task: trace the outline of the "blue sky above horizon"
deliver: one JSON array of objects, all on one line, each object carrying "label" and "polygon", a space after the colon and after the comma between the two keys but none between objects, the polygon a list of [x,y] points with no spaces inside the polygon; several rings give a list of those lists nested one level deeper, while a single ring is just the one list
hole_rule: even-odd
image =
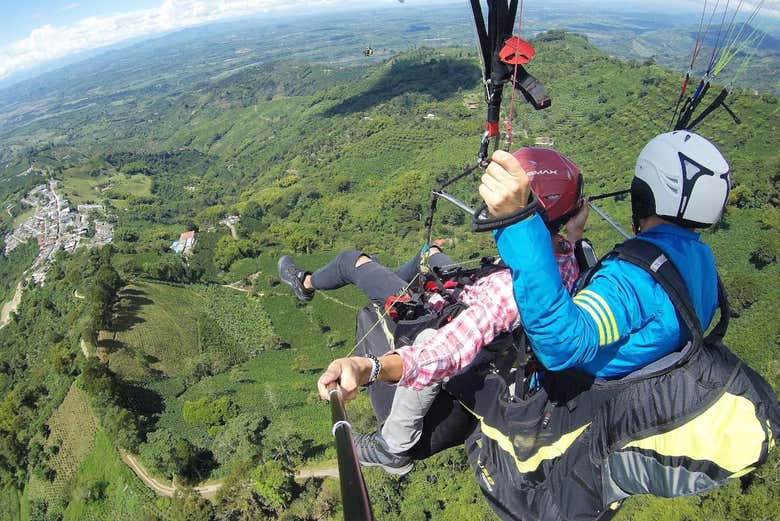
[{"label": "blue sky above horizon", "polygon": [[160,5],[161,0],[124,0],[118,1],[84,0],[36,0],[27,2],[16,0],[0,0],[0,48],[8,44],[22,39],[30,35],[31,31],[46,24],[62,26],[71,25],[91,16],[109,16],[120,12],[124,12],[155,7]]},{"label": "blue sky above horizon", "polygon": [[[164,32],[232,18],[283,12],[292,8],[300,10],[392,7],[410,9],[420,5],[466,3],[464,0],[317,0],[30,0],[0,0],[0,80],[34,67],[86,51],[90,51],[132,39],[150,37]],[[630,4],[617,0],[579,0],[576,4],[611,4],[617,6],[638,6],[650,9],[684,10],[701,9],[705,0],[641,0]],[[763,0],[763,12],[771,16],[780,16],[780,0]],[[542,0],[524,2],[527,9],[541,8]],[[743,11],[749,12],[751,0],[743,0]]]}]

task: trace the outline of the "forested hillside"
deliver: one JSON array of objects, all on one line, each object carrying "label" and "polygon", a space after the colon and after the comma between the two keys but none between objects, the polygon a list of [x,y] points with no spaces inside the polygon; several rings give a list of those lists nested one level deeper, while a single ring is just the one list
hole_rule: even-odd
[{"label": "forested hillside", "polygon": [[[478,60],[470,48],[417,49],[374,64],[319,64],[297,59],[249,65],[210,76],[192,88],[165,89],[152,83],[106,93],[45,114],[26,112],[22,121],[0,134],[0,234],[9,233],[28,211],[18,202],[33,186],[54,178],[70,204],[100,203],[114,227],[113,244],[102,249],[57,255],[43,285],[27,287],[20,306],[0,335],[0,518],[13,520],[140,519],[336,519],[342,514],[334,480],[295,478],[296,472],[333,465],[328,411],[315,394],[316,377],[330,359],[351,352],[355,312],[363,303],[354,290],[342,290],[302,307],[276,278],[275,259],[287,252],[311,269],[342,248],[361,247],[396,267],[421,245],[430,189],[474,162],[484,121]],[[638,151],[651,136],[667,129],[682,78],[654,64],[608,58],[581,36],[553,31],[538,35],[531,72],[546,83],[553,99],[553,108],[538,113],[516,100],[515,145],[549,142],[582,166],[588,195],[627,188]],[[775,96],[736,89],[727,101],[741,124],[719,109],[698,130],[718,144],[731,163],[735,185],[724,222],[703,236],[713,247],[735,311],[726,343],[780,391],[780,274],[777,259],[780,248],[780,106]],[[419,464],[410,476],[399,480],[372,470],[366,473],[375,511],[380,519],[493,519],[459,448]],[[674,519],[746,520],[775,519],[780,502],[777,450],[769,463],[753,474],[709,495],[682,499],[632,498],[616,520]],[[465,261],[495,250],[491,234],[473,235],[462,212],[441,202],[434,228],[436,237],[449,239],[451,256]],[[0,260],[0,295],[9,298],[34,254],[35,242]],[[135,457],[159,482],[179,484],[185,491],[170,499],[157,496],[120,462],[120,450]],[[586,233],[603,253],[621,238],[594,214]],[[358,429],[373,429],[368,402],[363,396],[349,407]],[[470,204],[477,204],[478,175],[459,182],[451,191]],[[198,240],[190,256],[173,254],[170,243],[192,229]],[[628,228],[629,202],[608,200],[600,206]],[[220,485],[209,504],[187,486]]]}]

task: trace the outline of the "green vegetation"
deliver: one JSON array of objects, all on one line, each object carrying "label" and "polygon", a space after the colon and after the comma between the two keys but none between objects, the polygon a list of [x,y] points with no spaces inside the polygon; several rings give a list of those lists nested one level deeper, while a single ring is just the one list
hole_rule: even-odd
[{"label": "green vegetation", "polygon": [[198,334],[198,309],[204,302],[204,295],[187,287],[157,284],[144,281],[138,281],[120,290],[117,310],[111,328],[101,331],[97,342],[98,356],[107,360],[109,364],[122,378],[133,381],[144,381],[157,372],[172,376],[184,375],[188,368],[188,362],[196,359],[200,352]]},{"label": "green vegetation", "polygon": [[[0,407],[0,480],[3,484],[3,497],[0,505],[10,505],[11,511],[0,511],[4,515],[14,511],[18,496],[9,486],[21,491],[30,484],[17,514],[36,518],[46,512],[61,512],[64,507],[63,491],[67,489],[75,470],[90,449],[90,439],[94,432],[82,398],[77,390],[72,390],[73,380],[80,370],[79,355],[79,334],[106,315],[102,305],[110,305],[110,301],[102,301],[100,295],[106,294],[111,278],[106,272],[111,270],[104,263],[111,252],[81,252],[68,260],[58,253],[45,286],[27,287],[22,301],[10,324],[2,330],[0,337],[0,387],[3,397]],[[88,303],[73,296],[79,286],[96,297]]]},{"label": "green vegetation", "polygon": [[108,162],[98,166],[91,164],[76,167],[68,171],[63,188],[64,194],[71,202],[76,204],[109,201],[112,206],[119,209],[126,208],[129,200],[151,196],[152,180],[143,173],[134,173],[131,169],[117,172]]},{"label": "green vegetation", "polygon": [[72,386],[62,403],[55,411],[47,423],[49,433],[45,440],[33,440],[36,457],[31,456],[30,464],[34,469],[27,488],[27,497],[32,502],[41,501],[52,505],[62,498],[69,483],[94,447],[96,433],[98,429],[98,423],[92,412],[88,402],[88,397],[76,386]]},{"label": "green vegetation", "polygon": [[[117,222],[113,247],[57,257],[44,286],[29,288],[14,319],[0,335],[0,517],[14,519],[170,519],[323,519],[340,517],[338,490],[332,481],[293,482],[295,469],[327,466],[333,459],[328,410],[315,393],[316,377],[331,359],[351,352],[355,313],[365,301],[354,287],[319,296],[303,307],[277,279],[275,261],[282,252],[294,254],[303,268],[315,269],[342,248],[359,247],[376,254],[389,266],[398,266],[421,245],[429,189],[473,162],[484,113],[468,110],[468,102],[482,100],[476,56],[464,48],[418,49],[370,66],[271,61],[235,69],[198,64],[196,85],[187,71],[164,70],[142,48],[136,60],[150,59],[149,74],[106,80],[107,98],[78,110],[51,110],[43,120],[25,111],[19,127],[0,133],[0,202],[12,203],[43,178],[36,170],[18,178],[33,165],[60,180],[71,202],[103,202]],[[600,53],[583,37],[556,32],[539,35],[532,72],[546,83],[554,99],[551,110],[533,113],[523,105],[513,123],[519,146],[546,136],[583,167],[588,194],[626,188],[639,146],[666,125],[679,88],[679,76],[652,64],[621,61]],[[777,286],[780,219],[780,137],[776,134],[777,98],[736,89],[729,103],[744,121],[738,127],[720,110],[700,128],[726,152],[734,171],[735,187],[724,224],[703,234],[713,248],[736,308],[727,343],[779,390],[780,290]],[[373,470],[366,473],[376,512],[381,519],[493,519],[460,450],[454,449],[421,463],[407,479],[399,480]],[[751,519],[771,516],[780,494],[774,461],[740,483],[700,497],[676,499],[632,498],[617,519]],[[434,228],[435,237],[455,239],[447,253],[466,261],[495,250],[490,234],[472,235],[462,213],[441,203]],[[120,461],[117,449],[131,450],[156,477],[188,485],[220,479],[224,485],[209,505],[187,488],[171,500],[154,496]],[[11,292],[35,253],[33,242],[0,262],[0,295]],[[603,253],[619,238],[593,215],[587,233]],[[375,429],[368,400],[362,395],[349,409],[357,430]],[[169,246],[184,230],[196,230],[198,243],[189,258],[170,253]],[[478,174],[453,186],[454,194],[473,206]],[[627,225],[628,203],[603,200],[602,208]],[[19,212],[0,212],[0,231],[7,231]],[[234,237],[220,220],[240,214]],[[83,359],[80,340],[94,356]]]},{"label": "green vegetation", "polygon": [[99,430],[95,437],[94,448],[79,468],[75,477],[71,482],[70,493],[62,521],[126,519],[157,519],[163,521],[170,521],[174,519],[170,511],[169,503],[166,499],[157,497],[154,492],[144,485],[120,459],[115,446],[105,432]]},{"label": "green vegetation", "polygon": [[7,256],[0,256],[0,302],[5,303],[11,299],[15,291],[17,284],[21,281],[23,273],[30,267],[38,252],[37,244],[33,241],[30,241],[18,247]]}]

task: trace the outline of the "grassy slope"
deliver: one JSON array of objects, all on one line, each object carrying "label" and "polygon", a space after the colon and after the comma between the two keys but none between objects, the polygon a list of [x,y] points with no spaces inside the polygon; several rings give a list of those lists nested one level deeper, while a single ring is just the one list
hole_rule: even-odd
[{"label": "grassy slope", "polygon": [[[120,296],[120,310],[114,331],[102,331],[97,346],[104,349],[112,369],[130,381],[143,381],[160,372],[174,377],[187,368],[185,362],[199,354],[197,316],[204,299],[200,293],[191,289],[139,281],[124,289]],[[139,354],[152,356],[145,361]]]},{"label": "grassy slope", "polygon": [[[123,519],[131,520],[148,518],[166,521],[170,519],[167,509],[167,501],[159,498],[139,480],[121,460],[115,447],[103,431],[98,431],[95,438],[94,448],[83,462],[71,483],[72,494],[62,521],[109,521]],[[97,483],[105,484],[105,499],[96,500],[88,495],[88,491]]]},{"label": "grassy slope", "polygon": [[29,500],[44,499],[48,502],[54,502],[65,494],[70,481],[93,448],[95,441],[95,435],[98,429],[98,422],[93,414],[88,401],[88,396],[74,384],[60,406],[54,412],[48,422],[51,432],[44,446],[48,448],[54,445],[59,445],[59,451],[48,461],[56,474],[52,483],[45,482],[35,476],[31,477],[27,491]]},{"label": "grassy slope", "polygon": [[[328,443],[328,417],[314,390],[317,374],[335,356],[347,353],[351,348],[355,308],[361,301],[354,290],[344,290],[333,295],[339,302],[318,297],[310,306],[300,307],[286,286],[279,286],[275,273],[275,256],[256,258],[261,274],[258,280],[259,295],[253,297],[229,288],[181,287],[137,281],[123,291],[117,333],[102,332],[98,354],[108,358],[110,367],[128,381],[139,383],[160,397],[164,405],[156,428],[172,428],[198,445],[208,448],[211,440],[205,426],[187,424],[180,415],[184,404],[204,397],[232,396],[242,413],[256,412],[272,418],[272,431],[296,432],[322,446]],[[222,299],[220,308],[250,311],[245,317],[238,317],[244,326],[266,314],[274,333],[279,335],[286,344],[285,349],[265,349],[260,340],[249,340],[258,350],[246,361],[234,366],[231,370],[204,379],[188,389],[182,378],[199,354],[206,353],[213,359],[226,354],[216,351],[225,345],[198,344],[198,322],[206,312],[224,323],[225,336],[232,334],[226,317],[216,316],[209,299]],[[310,362],[303,372],[293,371],[294,358],[305,354]],[[324,261],[324,255],[303,261],[313,265]]]},{"label": "grassy slope", "polygon": [[108,198],[117,207],[122,208],[127,197],[133,196],[137,197],[150,196],[152,183],[149,177],[139,174],[130,175],[113,171],[108,171],[94,177],[89,175],[90,165],[67,169],[62,175],[64,179],[63,194],[74,204],[98,201]]},{"label": "grassy slope", "polygon": [[[333,357],[346,354],[352,347],[355,305],[360,302],[354,290],[343,290],[332,295],[348,305],[318,297],[310,306],[300,307],[287,287],[279,285],[275,274],[275,257],[267,256],[256,259],[261,273],[258,282],[258,296],[250,296],[235,290],[220,287],[221,298],[228,298],[243,307],[259,306],[254,313],[265,312],[275,333],[288,345],[283,349],[266,349],[222,374],[206,377],[189,389],[176,376],[192,355],[184,356],[182,351],[175,357],[155,349],[156,340],[149,344],[138,342],[131,345],[149,354],[156,353],[164,358],[153,367],[162,367],[167,360],[179,362],[177,371],[167,373],[172,379],[158,373],[153,381],[147,380],[147,387],[164,397],[165,406],[156,428],[171,428],[200,446],[208,447],[212,441],[205,426],[187,424],[180,415],[184,404],[205,397],[231,396],[242,413],[256,413],[267,415],[272,421],[271,432],[297,432],[321,447],[329,443],[329,420],[324,406],[315,395],[314,388],[318,373]],[[170,325],[165,316],[186,311],[192,316],[208,306],[189,298],[190,304],[184,304],[184,292],[196,293],[197,290],[147,283],[143,283],[145,298],[155,301],[141,306],[144,319],[133,326],[132,330],[164,332]],[[130,372],[129,356],[122,355],[123,363],[116,362],[123,348],[111,356],[111,367],[123,374],[136,374],[137,368]],[[294,359],[301,355],[308,356],[309,366],[302,372],[293,371]],[[203,352],[218,356],[210,345],[201,345]],[[305,260],[312,265],[323,261],[321,256]],[[124,333],[117,338],[127,338]]]},{"label": "grassy slope", "polygon": [[[31,478],[22,501],[21,521],[30,519],[30,502],[44,499],[51,505],[62,501],[69,506],[65,509],[63,521],[111,521],[119,519],[142,519],[145,514],[152,514],[161,520],[167,520],[167,502],[159,500],[122,462],[115,447],[100,428],[83,391],[74,385],[48,421],[51,433],[45,445],[47,448],[56,442],[61,450],[49,461],[56,474],[53,483],[45,483],[35,476]],[[105,489],[101,497],[95,497],[94,492],[101,488]]]}]

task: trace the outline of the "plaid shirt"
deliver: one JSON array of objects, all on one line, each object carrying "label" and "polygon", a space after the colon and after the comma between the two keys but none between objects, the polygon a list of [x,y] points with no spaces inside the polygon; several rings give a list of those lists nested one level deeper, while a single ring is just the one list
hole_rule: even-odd
[{"label": "plaid shirt", "polygon": [[[513,293],[511,274],[508,268],[493,273],[464,288],[458,297],[467,307],[451,322],[443,326],[430,339],[419,344],[402,348],[395,351],[403,361],[403,372],[399,384],[418,390],[431,385],[457,373],[471,362],[482,347],[493,341],[500,333],[512,331],[520,325],[520,319]],[[573,245],[562,236],[554,236],[555,256],[563,282],[570,291],[579,274],[579,269],[574,257]]]}]

